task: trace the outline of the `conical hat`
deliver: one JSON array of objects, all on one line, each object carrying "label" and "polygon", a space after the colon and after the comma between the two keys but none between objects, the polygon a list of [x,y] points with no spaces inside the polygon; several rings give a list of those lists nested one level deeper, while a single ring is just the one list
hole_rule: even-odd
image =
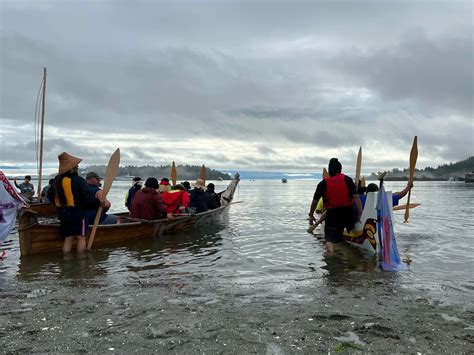
[{"label": "conical hat", "polygon": [[58,155],[59,165],[59,175],[63,174],[67,172],[79,164],[82,160],[82,159],[73,156],[65,152],[62,153]]}]

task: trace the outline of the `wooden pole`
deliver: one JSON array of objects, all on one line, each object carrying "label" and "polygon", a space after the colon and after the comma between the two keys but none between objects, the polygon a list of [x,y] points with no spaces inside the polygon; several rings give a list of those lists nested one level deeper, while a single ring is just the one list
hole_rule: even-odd
[{"label": "wooden pole", "polygon": [[361,167],[362,159],[362,147],[360,147],[357,158],[356,168],[355,179],[354,183],[355,181],[356,191],[357,191],[360,178]]},{"label": "wooden pole", "polygon": [[173,160],[171,170],[171,177],[173,186],[175,186],[177,182],[177,172],[175,163]]},{"label": "wooden pole", "polygon": [[40,155],[39,159],[38,186],[38,201],[40,201],[41,197],[42,172],[43,152],[43,148],[44,128],[44,124],[45,104],[46,82],[47,74],[47,70],[45,66],[44,68],[43,86],[42,93],[42,103],[41,118],[40,141]]}]

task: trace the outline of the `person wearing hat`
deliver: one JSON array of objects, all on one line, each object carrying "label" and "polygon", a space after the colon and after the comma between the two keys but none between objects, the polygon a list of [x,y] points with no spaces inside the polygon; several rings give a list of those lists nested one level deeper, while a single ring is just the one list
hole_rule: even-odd
[{"label": "person wearing hat", "polygon": [[77,252],[83,252],[86,247],[85,237],[87,232],[87,222],[86,213],[89,208],[97,208],[105,202],[96,199],[89,190],[87,183],[83,178],[78,175],[78,166],[82,159],[73,156],[63,151],[58,157],[59,163],[59,174],[55,177],[53,185],[48,189],[47,198],[51,201],[55,203],[60,224],[60,233],[61,237],[64,241],[63,246],[63,252],[67,253],[71,251],[74,240],[77,240]]},{"label": "person wearing hat", "polygon": [[221,206],[220,196],[216,193],[215,192],[215,186],[213,183],[209,183],[207,186],[206,192],[207,196],[207,208],[212,210],[217,208]]},{"label": "person wearing hat", "polygon": [[159,186],[157,179],[149,176],[145,183],[145,187],[137,192],[132,202],[131,208],[130,217],[135,218],[150,220],[155,220],[159,219],[166,218],[167,215],[166,206],[157,190]]},{"label": "person wearing hat", "polygon": [[194,187],[190,192],[190,207],[194,209],[195,209],[196,213],[199,213],[207,211],[208,207],[207,206],[207,195],[205,191],[204,190],[205,187],[204,182],[202,179],[197,179],[196,184],[195,182]]},{"label": "person wearing hat", "polygon": [[142,187],[143,180],[139,177],[134,177],[132,181],[132,186],[128,191],[125,196],[125,205],[128,209],[130,212],[132,203],[134,196]]},{"label": "person wearing hat", "polygon": [[160,193],[167,192],[171,191],[171,186],[169,182],[169,179],[165,177],[166,178],[162,178],[159,184],[158,192]]},{"label": "person wearing hat", "polygon": [[[356,221],[360,222],[362,209],[360,200],[356,190],[355,184],[351,178],[341,173],[342,169],[342,165],[337,158],[331,158],[328,165],[329,177],[324,178],[317,186],[309,212],[310,224],[314,226],[315,220],[314,213],[319,200],[322,196],[326,210],[324,233],[326,241],[326,247],[329,254],[334,253],[334,244],[344,241],[342,237],[345,228],[349,233],[353,228]],[[353,210],[356,206],[357,211]]]},{"label": "person wearing hat", "polygon": [[20,194],[28,200],[28,201],[32,201],[34,194],[34,186],[31,182],[31,176],[27,174],[24,178],[24,182],[18,185],[17,182],[17,178],[14,179],[14,183],[16,187],[20,189]]},{"label": "person wearing hat", "polygon": [[[95,172],[89,172],[86,176],[86,180],[90,191],[95,198],[100,201],[103,201],[103,206],[102,213],[99,220],[99,224],[103,225],[106,224],[116,224],[118,220],[118,216],[106,214],[111,205],[110,201],[103,197],[103,192],[100,188],[102,178]],[[89,225],[93,225],[94,223],[98,208],[92,208],[87,211],[87,219]]]}]

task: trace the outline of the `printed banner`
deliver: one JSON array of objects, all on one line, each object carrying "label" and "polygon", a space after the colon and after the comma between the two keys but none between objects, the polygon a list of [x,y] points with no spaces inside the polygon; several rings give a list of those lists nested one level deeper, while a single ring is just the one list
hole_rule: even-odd
[{"label": "printed banner", "polygon": [[10,233],[14,225],[16,220],[17,212],[23,205],[24,201],[2,171],[0,171],[0,245],[4,242]]},{"label": "printed banner", "polygon": [[399,271],[406,270],[407,267],[400,259],[394,232],[393,223],[391,216],[390,206],[388,200],[383,184],[382,184],[377,195],[378,227],[379,238],[381,245],[381,254],[382,260],[380,264],[385,271]]}]

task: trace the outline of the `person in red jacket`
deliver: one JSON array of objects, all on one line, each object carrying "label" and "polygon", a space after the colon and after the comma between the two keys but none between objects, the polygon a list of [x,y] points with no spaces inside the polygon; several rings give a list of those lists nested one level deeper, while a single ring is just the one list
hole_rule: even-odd
[{"label": "person in red jacket", "polygon": [[187,213],[188,207],[189,209],[190,198],[189,194],[186,189],[182,184],[178,184],[173,186],[172,190],[168,192],[164,192],[160,194],[164,202],[167,207],[167,212],[169,215],[178,214],[183,214]]},{"label": "person in red jacket", "polygon": [[166,210],[166,206],[157,190],[159,186],[157,179],[152,177],[147,179],[145,183],[145,187],[139,191],[137,191],[133,199],[131,208],[130,217],[135,218],[150,220],[155,220],[159,219],[166,218],[167,215]]},{"label": "person in red jacket", "polygon": [[[350,232],[353,228],[356,221],[360,221],[360,217],[362,209],[360,200],[356,190],[355,184],[351,178],[341,173],[342,169],[342,165],[337,158],[332,158],[329,162],[328,171],[329,169],[329,177],[323,179],[317,186],[309,212],[310,224],[313,225],[315,221],[314,213],[319,199],[323,197],[324,206],[327,210],[326,215],[324,231],[327,251],[332,254],[334,251],[334,244],[339,243],[343,241],[343,232],[345,227]],[[354,211],[354,202],[358,210]]]}]

